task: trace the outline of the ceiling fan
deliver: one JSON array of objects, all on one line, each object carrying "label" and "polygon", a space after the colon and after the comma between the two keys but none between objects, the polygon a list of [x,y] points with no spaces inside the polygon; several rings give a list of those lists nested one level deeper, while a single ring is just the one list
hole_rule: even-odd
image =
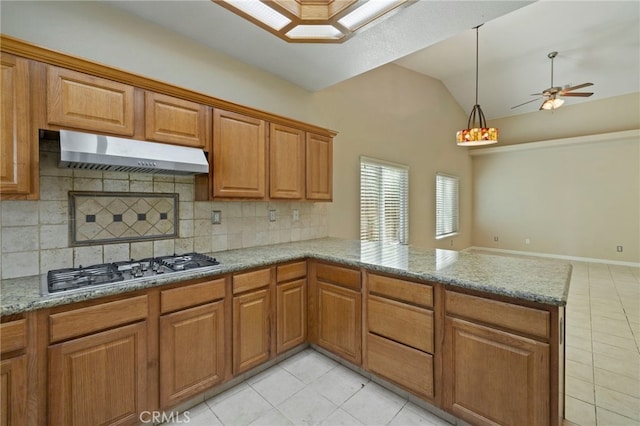
[{"label": "ceiling fan", "polygon": [[594,85],[590,82],[568,87],[564,87],[554,86],[553,81],[553,65],[554,59],[557,55],[559,53],[555,51],[550,53],[547,55],[551,60],[551,87],[542,91],[543,92],[530,95],[532,96],[540,96],[543,98],[539,98],[528,101],[512,107],[510,108],[513,109],[537,101],[540,99],[545,98],[539,109],[540,110],[552,110],[560,107],[565,101],[559,97],[588,97],[594,94],[591,92],[573,92],[574,90]]}]

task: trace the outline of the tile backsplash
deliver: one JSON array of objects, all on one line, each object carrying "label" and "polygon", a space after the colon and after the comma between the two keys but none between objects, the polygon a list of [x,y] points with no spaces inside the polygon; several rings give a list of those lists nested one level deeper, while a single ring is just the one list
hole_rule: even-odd
[{"label": "tile backsplash", "polygon": [[[195,251],[205,253],[270,244],[326,237],[328,233],[327,203],[317,203],[280,201],[194,202],[194,177],[63,169],[58,167],[59,151],[58,143],[46,141],[40,145],[40,201],[0,201],[0,271],[3,279],[41,274],[53,269],[95,264],[132,258],[140,258]],[[170,194],[178,194],[177,236],[173,238],[111,243],[99,243],[73,247],[70,236],[70,191]],[[212,211],[221,211],[221,224],[212,224]],[[275,210],[276,221],[269,221],[269,210]],[[298,210],[298,220],[293,220],[293,211]]]},{"label": "tile backsplash", "polygon": [[168,194],[112,192],[80,192],[74,191],[69,193],[70,227],[71,246],[105,243],[112,243],[171,238],[177,238],[178,194]]}]

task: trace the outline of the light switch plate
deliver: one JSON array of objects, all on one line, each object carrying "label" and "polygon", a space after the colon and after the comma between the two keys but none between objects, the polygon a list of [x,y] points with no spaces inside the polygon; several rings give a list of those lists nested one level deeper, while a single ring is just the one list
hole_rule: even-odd
[{"label": "light switch plate", "polygon": [[214,224],[221,224],[221,211],[215,210],[213,211],[212,212],[211,223]]}]

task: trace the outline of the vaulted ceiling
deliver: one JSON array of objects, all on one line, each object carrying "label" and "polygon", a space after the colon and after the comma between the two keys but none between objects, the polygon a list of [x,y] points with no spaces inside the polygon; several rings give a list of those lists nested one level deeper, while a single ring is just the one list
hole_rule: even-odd
[{"label": "vaulted ceiling", "polygon": [[106,1],[109,5],[139,16],[273,74],[311,91],[317,91],[388,63],[393,63],[441,80],[468,114],[475,101],[475,27],[482,23],[479,35],[479,102],[488,119],[530,112],[538,109],[540,103],[534,102],[515,109],[510,108],[534,98],[530,95],[550,87],[550,61],[546,55],[552,51],[559,51],[554,64],[554,86],[561,86],[592,82],[594,95],[588,98],[566,98],[567,104],[586,102],[640,91],[640,1],[440,1],[420,0],[374,26],[368,28],[340,44],[290,44],[208,0],[190,1]]}]

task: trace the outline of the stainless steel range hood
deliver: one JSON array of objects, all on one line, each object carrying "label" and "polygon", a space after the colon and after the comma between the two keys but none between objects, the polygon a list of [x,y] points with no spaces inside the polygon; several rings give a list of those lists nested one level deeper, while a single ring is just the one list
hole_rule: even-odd
[{"label": "stainless steel range hood", "polygon": [[209,172],[209,166],[204,151],[200,149],[108,136],[61,130],[60,139],[61,158],[59,166],[65,168],[142,173],[188,175]]}]

